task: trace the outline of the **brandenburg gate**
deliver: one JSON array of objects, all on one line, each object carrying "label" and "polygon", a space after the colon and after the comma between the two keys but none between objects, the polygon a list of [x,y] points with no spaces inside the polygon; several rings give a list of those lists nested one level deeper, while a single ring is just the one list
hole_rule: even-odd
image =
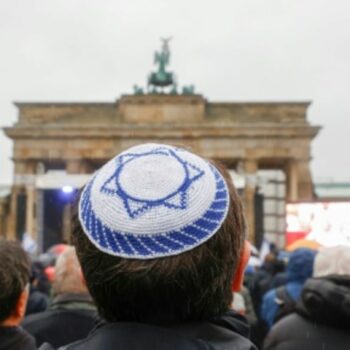
[{"label": "brandenburg gate", "polygon": [[[46,234],[42,224],[42,193],[45,189],[44,178],[50,183],[50,174],[56,178],[55,187],[71,186],[78,187],[102,164],[123,150],[139,143],[150,142],[171,144],[189,148],[202,156],[220,161],[236,173],[243,176],[242,194],[248,226],[248,235],[252,242],[256,241],[256,212],[255,199],[258,188],[257,175],[260,170],[278,169],[285,176],[285,201],[308,201],[313,199],[313,185],[309,165],[311,158],[310,145],[320,128],[309,124],[307,117],[308,102],[212,102],[195,93],[193,86],[183,88],[182,93],[178,93],[176,84],[172,81],[172,73],[166,72],[165,67],[169,59],[168,43],[164,41],[162,51],[158,53],[159,69],[149,77],[147,93],[135,85],[135,94],[121,96],[118,100],[106,103],[15,103],[19,111],[17,124],[3,130],[13,141],[14,182],[9,200],[6,216],[1,216],[6,222],[6,235],[10,238],[18,237],[22,230],[36,239]],[[170,87],[170,91],[163,90]]]}]

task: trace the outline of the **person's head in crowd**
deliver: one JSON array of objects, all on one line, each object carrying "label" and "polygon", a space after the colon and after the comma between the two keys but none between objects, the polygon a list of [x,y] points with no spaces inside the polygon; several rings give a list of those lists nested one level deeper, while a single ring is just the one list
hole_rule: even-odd
[{"label": "person's head in crowd", "polygon": [[17,326],[22,320],[24,316],[29,293],[30,263],[27,255],[18,242],[8,241],[0,239],[0,326]]},{"label": "person's head in crowd", "polygon": [[[350,300],[349,296],[350,288],[350,247],[344,246],[329,247],[321,248],[315,259],[313,277],[306,282],[303,289],[302,296],[301,313],[316,324],[325,324],[333,328],[344,329],[348,332],[350,321]],[[346,334],[347,342],[349,339],[349,333]]]},{"label": "person's head in crowd", "polygon": [[315,259],[313,273],[313,277],[324,277],[332,275],[349,276],[350,274],[350,247],[346,246],[337,246],[333,247],[321,248]]},{"label": "person's head in crowd", "polygon": [[45,294],[49,295],[51,286],[45,273],[43,264],[42,263],[38,261],[34,261],[31,266],[31,271],[30,284],[31,288],[39,291]]},{"label": "person's head in crowd", "polygon": [[192,320],[204,320],[221,314],[228,310],[232,301],[232,279],[235,289],[239,289],[248,257],[244,243],[245,223],[241,203],[227,171],[216,163],[207,161],[194,154],[182,149],[166,145],[144,144],[125,151],[103,166],[86,186],[81,194],[72,237],[89,290],[97,305],[100,315],[108,321],[134,321],[147,323],[158,322],[180,322]]},{"label": "person's head in crowd", "polygon": [[56,261],[54,272],[54,278],[52,288],[55,295],[63,294],[68,293],[79,294],[83,294],[88,292],[82,273],[80,265],[77,257],[76,252],[74,247],[71,246],[66,248],[64,252],[59,255]]},{"label": "person's head in crowd", "polygon": [[278,263],[277,258],[277,254],[272,249],[264,258],[263,265],[263,269],[270,274],[273,275],[276,273],[276,266]]},{"label": "person's head in crowd", "polygon": [[287,279],[290,281],[295,281],[303,283],[304,282],[313,275],[313,269],[316,252],[317,251],[306,248],[299,248],[291,253],[288,261],[286,270],[287,274]]}]

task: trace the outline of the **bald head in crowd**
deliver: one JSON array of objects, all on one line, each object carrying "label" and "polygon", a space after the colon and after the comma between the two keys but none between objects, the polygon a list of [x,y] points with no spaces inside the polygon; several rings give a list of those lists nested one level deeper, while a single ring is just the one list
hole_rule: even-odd
[{"label": "bald head in crowd", "polygon": [[59,256],[56,262],[55,269],[55,277],[53,285],[53,290],[55,295],[66,293],[72,293],[76,294],[83,293],[88,293],[88,291],[82,275],[81,267],[77,258],[75,248],[73,247],[67,247],[65,251]]},{"label": "bald head in crowd", "polygon": [[48,309],[45,311],[27,316],[22,325],[26,330],[34,336],[39,347],[44,343],[48,343],[53,346],[59,348],[62,346],[86,337],[95,325],[96,309],[92,301],[84,282],[79,264],[74,247],[67,247],[61,255],[57,259],[54,271],[54,279],[52,287],[54,296]]},{"label": "bald head in crowd", "polygon": [[314,265],[313,276],[316,277],[322,277],[330,275],[350,275],[350,247],[344,246],[339,245],[334,247],[324,248],[320,250],[315,259]]}]

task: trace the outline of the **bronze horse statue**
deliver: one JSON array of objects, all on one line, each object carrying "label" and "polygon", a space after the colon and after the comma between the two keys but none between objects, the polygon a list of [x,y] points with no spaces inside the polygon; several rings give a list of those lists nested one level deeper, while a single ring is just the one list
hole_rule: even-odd
[{"label": "bronze horse statue", "polygon": [[[148,78],[148,83],[147,88],[149,92],[157,92],[157,87],[165,88],[163,87],[173,86],[172,90],[176,92],[176,81],[174,74],[166,71],[166,67],[170,61],[170,57],[169,42],[171,38],[162,39],[163,44],[161,52],[155,52],[154,61],[155,64],[158,64],[158,71],[151,73]],[[151,86],[153,86],[153,91],[151,91]]]}]

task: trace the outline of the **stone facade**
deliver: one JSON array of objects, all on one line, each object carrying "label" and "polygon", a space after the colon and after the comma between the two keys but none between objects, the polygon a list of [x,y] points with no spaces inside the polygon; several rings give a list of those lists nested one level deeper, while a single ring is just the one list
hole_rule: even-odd
[{"label": "stone facade", "polygon": [[36,197],[35,178],[40,170],[42,172],[58,164],[71,174],[86,174],[92,172],[115,154],[131,146],[145,142],[167,143],[186,147],[203,156],[221,161],[234,170],[239,166],[247,178],[243,195],[251,240],[255,240],[255,226],[254,199],[256,188],[254,181],[249,181],[259,169],[279,169],[285,172],[287,184],[287,201],[311,200],[313,196],[313,186],[309,168],[311,140],[317,135],[319,128],[309,124],[306,117],[309,102],[263,103],[211,103],[198,95],[187,96],[173,95],[127,95],[112,103],[15,103],[19,110],[18,122],[13,126],[4,129],[6,134],[14,141],[13,160],[15,164],[14,183],[9,205],[9,222],[8,235],[14,238],[16,230],[16,206],[18,193],[24,193],[26,197],[26,231],[36,237]]},{"label": "stone facade", "polygon": [[9,210],[9,204],[10,192],[8,187],[6,186],[0,186],[0,237],[4,237],[6,234],[8,230],[9,218],[8,214]]}]

